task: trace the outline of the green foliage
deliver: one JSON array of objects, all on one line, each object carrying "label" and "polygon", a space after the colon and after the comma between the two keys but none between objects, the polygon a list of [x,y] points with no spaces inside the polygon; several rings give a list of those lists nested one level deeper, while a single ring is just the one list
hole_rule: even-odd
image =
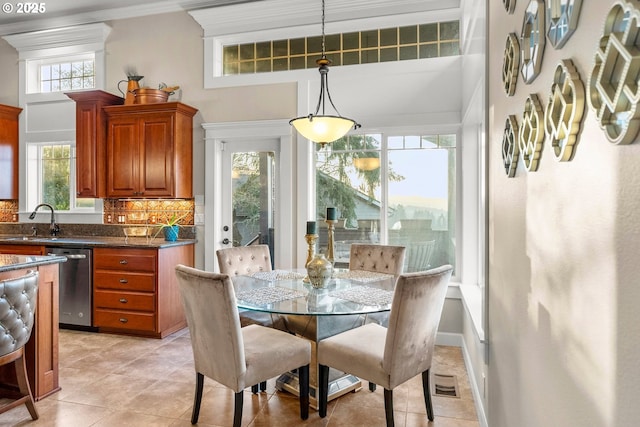
[{"label": "green foliage", "polygon": [[70,145],[54,145],[42,147],[42,163],[43,167],[42,174],[42,202],[50,204],[58,211],[70,210]]},{"label": "green foliage", "polygon": [[[369,170],[359,169],[354,166],[354,160],[359,159],[380,159],[380,149],[378,141],[369,136],[355,135],[341,138],[331,144],[330,152],[323,163],[318,163],[316,177],[316,193],[317,218],[323,218],[327,207],[332,206],[337,208],[342,218],[354,223],[357,219],[355,210],[356,206],[356,198],[359,192],[361,197],[367,197],[372,201],[376,200],[375,190],[380,187],[381,181],[380,167]],[[404,177],[396,173],[389,163],[388,176],[390,181],[402,181]],[[352,176],[358,177],[362,182],[356,186],[352,182]]]}]

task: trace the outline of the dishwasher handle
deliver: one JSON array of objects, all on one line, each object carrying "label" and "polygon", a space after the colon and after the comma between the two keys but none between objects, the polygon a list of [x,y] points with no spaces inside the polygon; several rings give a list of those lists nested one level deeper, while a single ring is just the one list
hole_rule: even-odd
[{"label": "dishwasher handle", "polygon": [[49,256],[63,256],[67,258],[68,259],[86,259],[86,255],[84,254],[62,254],[48,253]]}]

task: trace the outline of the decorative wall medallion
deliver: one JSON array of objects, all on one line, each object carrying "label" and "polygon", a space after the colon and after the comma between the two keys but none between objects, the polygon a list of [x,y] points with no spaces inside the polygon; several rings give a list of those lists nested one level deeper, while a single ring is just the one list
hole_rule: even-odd
[{"label": "decorative wall medallion", "polygon": [[575,147],[584,111],[585,101],[585,89],[576,68],[571,60],[562,60],[556,67],[544,117],[545,125],[545,134],[552,147],[555,158],[559,161],[568,161],[572,159],[575,151]]},{"label": "decorative wall medallion", "polygon": [[502,77],[504,89],[507,95],[508,96],[512,96],[515,92],[519,68],[520,56],[520,50],[517,35],[514,33],[510,33],[507,38],[505,48],[503,59]]},{"label": "decorative wall medallion", "polygon": [[631,2],[618,1],[613,6],[606,18],[603,34],[598,44],[595,55],[595,64],[590,75],[587,99],[591,109],[595,110],[597,123],[603,129],[608,140],[614,144],[627,144],[633,142],[640,128],[638,105],[640,98],[638,82],[640,78],[640,38],[638,34],[640,30],[640,12]]},{"label": "decorative wall medallion", "polygon": [[547,21],[547,36],[550,42],[555,49],[560,49],[567,41],[571,36],[577,27],[579,15],[581,10],[582,0],[547,0],[546,23]]},{"label": "decorative wall medallion", "polygon": [[503,164],[505,168],[505,171],[508,177],[514,177],[515,175],[520,153],[518,142],[518,129],[517,120],[515,115],[509,115],[505,122],[505,126],[503,134],[502,145],[502,152]]},{"label": "decorative wall medallion", "polygon": [[521,125],[519,131],[519,148],[522,155],[524,165],[527,171],[532,172],[537,170],[540,157],[544,141],[543,118],[543,111],[537,94],[530,94],[526,100]]},{"label": "decorative wall medallion", "polygon": [[545,34],[545,9],[543,0],[531,0],[525,12],[520,40],[521,56],[521,73],[525,83],[529,84],[537,77],[540,71],[546,39]]},{"label": "decorative wall medallion", "polygon": [[516,0],[502,0],[506,11],[510,14],[513,14],[514,10],[515,10]]}]

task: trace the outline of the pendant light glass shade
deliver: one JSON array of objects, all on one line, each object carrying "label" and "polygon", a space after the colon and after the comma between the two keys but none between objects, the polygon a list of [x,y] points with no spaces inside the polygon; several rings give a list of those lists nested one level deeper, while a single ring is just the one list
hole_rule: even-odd
[{"label": "pendant light glass shade", "polygon": [[[336,140],[347,134],[351,128],[357,129],[361,126],[355,121],[348,118],[342,117],[333,103],[329,92],[328,81],[328,76],[330,61],[325,54],[325,33],[324,29],[325,19],[324,7],[326,3],[322,0],[322,54],[320,59],[316,60],[321,78],[320,91],[319,97],[315,112],[307,116],[303,116],[292,119],[289,123],[302,135],[306,138],[323,146]],[[337,115],[325,115],[325,97],[328,101]]]},{"label": "pendant light glass shade", "polygon": [[297,131],[306,138],[312,141],[322,144],[330,143],[342,137],[352,128],[357,126],[356,121],[338,116],[316,115],[310,115],[290,120],[290,124],[294,126]]}]

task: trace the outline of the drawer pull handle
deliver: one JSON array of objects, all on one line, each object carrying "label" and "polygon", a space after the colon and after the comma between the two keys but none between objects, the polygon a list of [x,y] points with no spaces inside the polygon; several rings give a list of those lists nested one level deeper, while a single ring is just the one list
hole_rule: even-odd
[{"label": "drawer pull handle", "polygon": [[121,318],[118,320],[122,323],[127,323],[128,321],[128,319],[126,318]]},{"label": "drawer pull handle", "polygon": [[128,282],[128,280],[126,279],[119,279],[119,282],[122,284],[127,284]]},{"label": "drawer pull handle", "polygon": [[120,302],[124,304],[125,304],[129,301],[125,298],[120,298],[119,301]]},{"label": "drawer pull handle", "polygon": [[125,259],[121,260],[118,262],[123,265],[129,264],[127,263],[129,262]]}]

